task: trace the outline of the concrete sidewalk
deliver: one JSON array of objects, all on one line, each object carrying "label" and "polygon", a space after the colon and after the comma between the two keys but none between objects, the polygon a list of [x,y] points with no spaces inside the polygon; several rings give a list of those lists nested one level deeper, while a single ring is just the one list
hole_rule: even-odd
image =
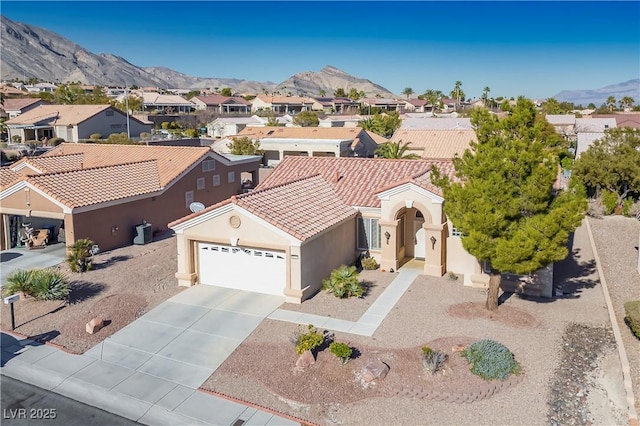
[{"label": "concrete sidewalk", "polygon": [[295,425],[297,421],[203,392],[197,389],[268,314],[282,304],[283,298],[208,286],[196,286],[178,294],[111,336],[82,355],[72,355],[53,346],[2,334],[2,363],[0,373],[119,415],[143,424],[158,425]]}]

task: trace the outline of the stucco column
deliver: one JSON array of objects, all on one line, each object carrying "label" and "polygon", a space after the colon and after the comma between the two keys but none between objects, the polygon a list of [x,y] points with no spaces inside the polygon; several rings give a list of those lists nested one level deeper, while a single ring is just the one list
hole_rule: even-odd
[{"label": "stucco column", "polygon": [[444,224],[431,224],[425,222],[422,227],[425,231],[425,252],[424,274],[432,276],[443,276],[446,270],[446,238],[444,234]]},{"label": "stucco column", "polygon": [[177,234],[177,267],[178,271],[175,274],[179,286],[192,287],[198,279],[196,271],[195,260],[196,255],[195,250],[195,243],[183,234]]},{"label": "stucco column", "polygon": [[[381,249],[382,255],[380,263],[380,268],[388,271],[391,269],[398,270],[400,260],[397,256],[397,230],[400,220],[382,221],[382,219],[379,223],[381,227]],[[387,239],[386,235],[390,237]]]},{"label": "stucco column", "polygon": [[2,213],[0,223],[0,250],[7,250],[11,248],[10,231],[9,215]]},{"label": "stucco column", "polygon": [[279,161],[282,161],[284,158],[284,150],[280,149],[282,150],[278,150],[279,154]]},{"label": "stucco column", "polygon": [[286,285],[284,291],[286,302],[300,304],[305,298],[305,290],[309,290],[307,285],[305,289],[300,279],[302,275],[301,256],[301,248],[298,246],[291,246],[287,254],[289,266],[287,269],[288,273],[286,280]]}]

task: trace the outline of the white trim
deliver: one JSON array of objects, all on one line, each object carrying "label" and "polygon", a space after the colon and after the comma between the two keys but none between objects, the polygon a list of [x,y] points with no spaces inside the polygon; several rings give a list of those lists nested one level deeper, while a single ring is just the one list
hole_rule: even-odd
[{"label": "white trim", "polygon": [[219,216],[225,214],[234,210],[234,205],[230,203],[216,209],[203,213],[182,223],[178,224],[171,228],[173,230],[177,233],[182,233],[182,231],[191,227],[196,226],[202,223]]},{"label": "white trim", "polygon": [[353,208],[358,212],[362,214],[382,215],[382,210],[381,208],[365,207],[361,207],[357,206]]},{"label": "white trim", "polygon": [[381,200],[388,201],[391,196],[399,194],[406,191],[411,191],[415,192],[420,195],[426,196],[435,204],[441,204],[444,202],[444,198],[415,184],[416,183],[408,182],[381,192],[377,194],[378,198]]}]

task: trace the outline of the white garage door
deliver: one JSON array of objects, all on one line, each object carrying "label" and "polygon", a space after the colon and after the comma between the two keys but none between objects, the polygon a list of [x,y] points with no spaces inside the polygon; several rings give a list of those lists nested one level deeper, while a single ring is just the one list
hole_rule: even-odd
[{"label": "white garage door", "polygon": [[205,243],[198,243],[199,261],[199,271],[200,283],[275,295],[283,295],[286,284],[286,262],[284,252],[262,250]]}]

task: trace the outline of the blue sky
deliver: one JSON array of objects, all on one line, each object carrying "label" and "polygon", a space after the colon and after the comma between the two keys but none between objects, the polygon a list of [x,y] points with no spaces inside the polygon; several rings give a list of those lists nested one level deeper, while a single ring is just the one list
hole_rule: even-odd
[{"label": "blue sky", "polygon": [[42,2],[2,0],[1,13],[10,19],[54,31],[94,53],[113,53],[138,66],[163,66],[194,76],[280,82],[297,72],[317,71],[329,64],[355,76],[368,79],[398,94],[407,86],[420,93],[433,88],[449,94],[458,79],[468,97],[480,97],[485,86],[491,87],[490,96],[551,97],[561,90],[594,89],[640,77],[640,2],[550,1],[525,2],[521,1],[417,1],[401,2],[379,1],[260,1],[256,2],[184,1],[100,1]]}]

